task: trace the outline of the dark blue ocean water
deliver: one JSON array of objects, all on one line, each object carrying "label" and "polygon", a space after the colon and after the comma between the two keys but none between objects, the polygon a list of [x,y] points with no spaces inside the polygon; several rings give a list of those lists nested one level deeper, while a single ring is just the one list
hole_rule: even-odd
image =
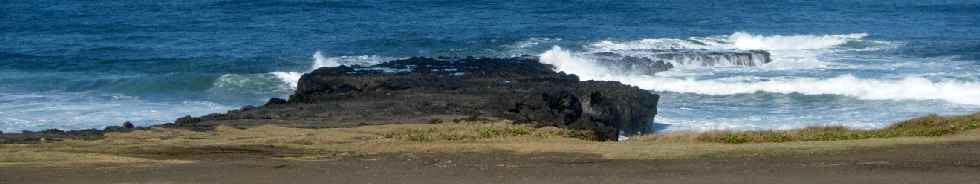
[{"label": "dark blue ocean water", "polygon": [[[98,128],[130,121],[143,125],[172,121],[175,117],[219,112],[289,94],[297,76],[315,67],[347,62],[376,62],[410,56],[490,56],[541,55],[544,61],[564,65],[558,69],[582,75],[584,79],[618,80],[664,95],[658,120],[676,130],[733,129],[774,129],[829,124],[868,128],[884,126],[896,120],[932,113],[953,114],[980,111],[980,1],[863,1],[859,0],[791,1],[597,1],[591,0],[491,1],[287,0],[265,1],[243,0],[124,1],[88,0],[0,0],[0,131],[36,130],[50,128]],[[756,67],[721,66],[711,67],[690,66],[654,76],[625,76],[602,73],[601,66],[594,66],[583,53],[608,51],[642,55],[642,49],[761,49],[773,52],[774,63]]]}]

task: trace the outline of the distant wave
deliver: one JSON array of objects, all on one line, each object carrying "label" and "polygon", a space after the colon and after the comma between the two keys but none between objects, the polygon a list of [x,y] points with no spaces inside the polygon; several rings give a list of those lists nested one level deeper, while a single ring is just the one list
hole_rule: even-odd
[{"label": "distant wave", "polygon": [[633,41],[600,41],[588,45],[591,50],[602,51],[638,50],[653,49],[742,49],[747,50],[751,49],[770,50],[800,50],[823,49],[834,48],[852,41],[861,41],[870,34],[864,33],[858,33],[834,35],[774,35],[770,36],[758,35],[742,32],[736,32],[730,35],[701,37],[691,37],[686,39],[668,38],[662,38],[644,39]]},{"label": "distant wave", "polygon": [[703,80],[664,78],[649,77],[645,78],[626,78],[621,81],[649,89],[654,90],[715,95],[727,95],[758,92],[783,93],[798,93],[808,95],[838,95],[849,96],[867,100],[943,100],[954,103],[980,105],[980,83],[975,82],[950,80],[934,81],[919,77],[907,77],[900,79],[875,79],[859,78],[852,75],[844,75],[825,79],[813,78],[779,78],[755,81],[744,81],[721,79]]},{"label": "distant wave", "polygon": [[[825,53],[843,50],[874,50],[878,48],[891,47],[893,43],[882,41],[869,41],[864,39],[870,34],[864,33],[859,33],[832,35],[761,35],[742,32],[736,32],[730,35],[724,35],[701,37],[692,37],[684,39],[672,38],[655,38],[630,41],[614,41],[606,40],[587,44],[583,52],[613,52],[625,55],[642,57],[651,55],[650,50],[694,49],[717,50],[765,50],[772,54],[773,62],[765,66],[771,68],[820,68],[830,65],[817,59],[817,55]],[[710,66],[698,62],[666,60],[681,68]],[[846,45],[855,45],[858,47],[842,49]]]},{"label": "distant wave", "polygon": [[839,35],[790,35],[786,36],[780,35],[769,36],[755,35],[749,33],[737,32],[728,37],[732,47],[739,49],[750,49],[775,50],[798,50],[825,49],[837,47],[851,41],[858,41],[868,36],[868,33],[858,33]]},{"label": "distant wave", "polygon": [[18,132],[22,130],[42,130],[51,128],[70,129],[102,128],[106,126],[119,126],[122,122],[129,121],[139,126],[153,125],[173,121],[174,118],[187,115],[197,116],[237,108],[233,106],[229,106],[208,101],[193,100],[175,101],[160,101],[144,99],[139,97],[116,94],[103,94],[88,92],[28,92],[24,93],[4,93],[0,94],[0,107],[3,115],[0,119],[0,131],[7,132]]},{"label": "distant wave", "polygon": [[731,78],[701,80],[641,75],[628,75],[612,72],[587,57],[583,57],[574,52],[556,46],[540,55],[541,62],[554,65],[557,70],[578,75],[584,80],[605,80],[618,81],[645,89],[652,90],[713,95],[727,95],[758,92],[783,93],[797,93],[809,95],[820,95],[824,94],[849,96],[869,100],[944,100],[949,102],[963,104],[980,105],[980,83],[969,81],[948,80],[934,81],[919,77],[908,77],[901,79],[864,79],[849,75],[844,75],[831,78],[805,78],[795,77],[754,79],[750,80]]},{"label": "distant wave", "polygon": [[[261,94],[272,93],[287,94],[292,92],[292,88],[295,88],[294,84],[288,83],[283,81],[281,76],[276,74],[285,72],[273,72],[271,73],[243,74],[226,74],[222,75],[215,80],[210,90],[208,91],[235,94]],[[300,76],[296,76],[297,80]]]}]

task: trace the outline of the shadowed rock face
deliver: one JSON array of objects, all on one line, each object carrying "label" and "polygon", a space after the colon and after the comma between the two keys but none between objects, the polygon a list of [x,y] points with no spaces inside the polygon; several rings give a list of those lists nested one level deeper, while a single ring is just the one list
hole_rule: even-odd
[{"label": "shadowed rock face", "polygon": [[709,67],[716,66],[757,66],[769,63],[771,62],[770,53],[762,50],[694,50],[629,50],[637,54],[625,55],[613,52],[599,52],[591,54],[599,63],[615,72],[632,74],[651,75],[658,72],[666,71],[679,66]]},{"label": "shadowed rock face", "polygon": [[298,84],[297,91],[288,100],[274,99],[262,107],[247,107],[222,114],[213,114],[197,118],[187,117],[179,119],[174,126],[207,128],[217,125],[245,127],[261,124],[274,124],[293,127],[345,127],[370,124],[419,123],[470,117],[501,118],[534,125],[593,130],[598,138],[605,140],[615,140],[621,132],[629,135],[650,132],[650,124],[655,116],[659,96],[648,91],[616,82],[600,81],[579,81],[576,76],[555,72],[550,65],[541,64],[534,58],[484,59],[469,58],[456,60],[423,58],[409,58],[366,67],[358,66],[325,67],[303,75]]}]

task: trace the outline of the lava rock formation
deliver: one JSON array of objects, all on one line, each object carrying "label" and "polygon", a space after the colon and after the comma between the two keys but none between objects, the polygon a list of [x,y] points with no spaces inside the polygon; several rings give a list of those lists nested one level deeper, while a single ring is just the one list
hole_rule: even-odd
[{"label": "lava rock formation", "polygon": [[651,124],[657,112],[658,95],[638,88],[611,81],[579,81],[577,76],[554,71],[552,65],[542,64],[532,57],[511,58],[469,58],[459,59],[437,58],[412,58],[392,61],[372,66],[345,66],[320,68],[301,77],[296,92],[287,99],[272,99],[265,105],[258,107],[249,106],[224,113],[181,118],[169,126],[196,128],[208,128],[220,125],[247,127],[263,124],[275,124],[280,126],[313,128],[344,127],[372,124],[424,123],[457,118],[478,117],[508,119],[518,123],[576,129],[592,130],[599,140],[615,140],[622,135],[633,135],[651,132]]}]

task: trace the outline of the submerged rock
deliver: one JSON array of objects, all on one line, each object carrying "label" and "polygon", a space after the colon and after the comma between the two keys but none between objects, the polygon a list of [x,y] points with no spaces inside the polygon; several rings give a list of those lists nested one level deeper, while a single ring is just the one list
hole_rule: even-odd
[{"label": "submerged rock", "polygon": [[467,117],[501,118],[534,125],[593,130],[597,138],[604,140],[616,140],[621,135],[633,135],[652,131],[650,124],[656,114],[659,96],[648,91],[616,82],[604,81],[580,81],[576,76],[553,71],[553,66],[539,63],[536,58],[525,57],[502,59],[473,58],[453,59],[413,58],[393,61],[371,66],[345,66],[320,68],[301,77],[296,91],[288,100],[272,99],[265,106],[232,111],[195,118],[189,117],[180,118],[173,126],[198,128],[225,125],[244,127],[266,124],[294,127],[347,127],[367,124],[426,123],[441,119],[451,119]]}]

